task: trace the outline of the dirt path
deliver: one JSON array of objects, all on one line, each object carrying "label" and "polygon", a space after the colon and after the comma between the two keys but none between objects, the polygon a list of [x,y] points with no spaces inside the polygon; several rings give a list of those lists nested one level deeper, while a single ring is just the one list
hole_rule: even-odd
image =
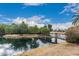
[{"label": "dirt path", "polygon": [[64,43],[60,44],[53,44],[47,47],[41,48],[32,49],[31,51],[27,52],[23,52],[22,54],[18,54],[18,55],[23,56],[74,56],[72,55],[76,56],[74,55],[79,55],[79,45],[70,44]]}]

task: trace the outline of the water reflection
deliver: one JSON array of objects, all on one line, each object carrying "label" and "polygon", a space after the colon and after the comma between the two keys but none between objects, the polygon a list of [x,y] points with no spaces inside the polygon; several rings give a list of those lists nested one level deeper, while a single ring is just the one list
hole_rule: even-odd
[{"label": "water reflection", "polygon": [[29,51],[34,48],[37,48],[38,46],[38,48],[50,45],[51,44],[52,44],[54,39],[52,38],[40,38],[28,39],[30,38],[26,39],[22,38],[24,39],[0,39],[0,55],[5,56],[6,56],[10,55],[8,56],[15,55],[18,53],[24,52],[25,51]]},{"label": "water reflection", "polygon": [[[45,44],[50,43],[51,39],[47,40],[49,38],[45,39],[43,38],[39,39],[35,38],[34,40],[32,39],[28,39],[30,38],[26,39],[0,39],[0,55],[6,56],[7,55],[16,55],[14,54],[19,53],[25,51],[30,51],[32,48],[43,47]],[[50,40],[50,41],[49,42],[49,40]]]}]

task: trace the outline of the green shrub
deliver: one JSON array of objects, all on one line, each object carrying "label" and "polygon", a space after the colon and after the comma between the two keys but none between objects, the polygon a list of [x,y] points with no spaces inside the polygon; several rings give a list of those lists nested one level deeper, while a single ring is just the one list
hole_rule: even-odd
[{"label": "green shrub", "polygon": [[67,30],[66,34],[67,38],[66,36],[66,41],[70,43],[77,43],[78,45],[79,41],[79,27],[78,26],[76,27],[72,27]]}]

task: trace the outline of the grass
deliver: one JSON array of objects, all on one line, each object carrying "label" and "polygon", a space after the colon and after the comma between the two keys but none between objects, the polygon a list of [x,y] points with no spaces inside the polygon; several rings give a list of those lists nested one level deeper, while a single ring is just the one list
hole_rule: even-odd
[{"label": "grass", "polygon": [[39,48],[32,49],[32,50],[28,52],[24,52],[20,54],[17,54],[17,56],[75,56],[79,55],[79,45],[66,43],[62,43],[60,44],[53,44],[47,47]]}]

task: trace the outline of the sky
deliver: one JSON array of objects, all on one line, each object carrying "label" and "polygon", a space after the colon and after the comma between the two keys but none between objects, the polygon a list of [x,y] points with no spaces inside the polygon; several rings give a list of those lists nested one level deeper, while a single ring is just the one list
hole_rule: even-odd
[{"label": "sky", "polygon": [[52,24],[54,28],[58,28],[58,27],[62,28],[66,28],[71,26],[73,19],[72,21],[72,17],[75,16],[73,15],[79,13],[78,9],[79,11],[79,4],[75,3],[74,4],[72,3],[0,3],[0,23],[14,23],[18,24],[22,22],[23,21],[28,24],[30,25],[34,25],[43,26],[45,24]]}]

